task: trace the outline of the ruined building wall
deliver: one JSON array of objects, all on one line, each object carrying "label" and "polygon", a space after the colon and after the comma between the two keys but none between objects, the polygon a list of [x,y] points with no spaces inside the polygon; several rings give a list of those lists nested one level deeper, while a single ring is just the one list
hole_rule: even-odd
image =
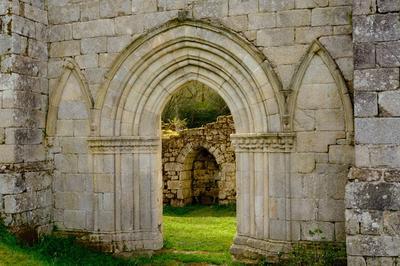
[{"label": "ruined building wall", "polygon": [[349,265],[394,265],[399,262],[400,250],[400,161],[399,152],[400,146],[399,131],[400,101],[399,82],[400,52],[400,1],[367,1],[355,0],[353,13],[354,45],[355,56],[354,61],[355,69],[354,73],[355,101],[356,166],[349,175],[350,181],[346,189],[346,218],[347,250],[349,257]]},{"label": "ruined building wall", "polygon": [[201,128],[189,129],[180,132],[179,136],[174,136],[163,140],[162,155],[163,161],[164,203],[176,206],[183,206],[193,202],[193,197],[198,195],[201,191],[200,187],[195,190],[196,184],[192,183],[195,178],[194,174],[200,174],[199,170],[204,171],[201,163],[197,161],[202,148],[208,151],[215,161],[216,166],[210,162],[210,166],[213,166],[213,172],[218,175],[207,178],[204,175],[204,179],[216,179],[217,197],[220,204],[234,203],[236,199],[235,156],[233,148],[230,141],[230,135],[235,133],[233,120],[231,116],[222,116],[217,118],[216,122],[210,123]]},{"label": "ruined building wall", "polygon": [[[155,189],[159,181],[147,177],[158,178],[159,161],[151,158],[158,152],[155,138],[160,134],[150,122],[141,128],[148,140],[138,133],[138,124],[156,117],[153,110],[140,110],[144,104],[151,104],[154,98],[137,103],[138,97],[120,93],[121,87],[142,91],[153,88],[148,85],[154,74],[167,67],[172,56],[180,57],[179,49],[170,51],[167,43],[181,33],[173,30],[187,20],[185,38],[192,34],[195,44],[179,47],[196,55],[191,65],[239,57],[239,59],[221,63],[231,75],[227,82],[220,82],[222,70],[207,72],[210,84],[226,92],[225,96],[237,118],[237,133],[261,133],[261,135],[241,135],[236,141],[235,151],[240,157],[240,172],[244,181],[240,185],[243,202],[239,207],[238,232],[233,253],[260,252],[269,240],[285,241],[310,239],[306,232],[321,226],[328,240],[343,240],[343,198],[346,171],[352,163],[352,114],[350,100],[353,76],[351,9],[351,1],[237,0],[177,0],[167,1],[145,0],[48,0],[48,40],[49,44],[48,73],[50,95],[46,132],[48,137],[47,158],[55,164],[53,185],[54,221],[61,230],[88,231],[98,235],[92,240],[110,244],[106,249],[113,250],[123,247],[134,248],[158,248],[162,242],[157,222],[160,215]],[[144,67],[150,62],[145,72],[132,80],[141,84],[140,90],[127,80],[140,67]],[[219,47],[218,54],[205,54],[209,49],[208,42]],[[165,34],[161,31],[152,37],[155,28],[169,27]],[[157,109],[168,97],[163,94],[158,100]],[[231,44],[219,42],[230,39],[241,40]],[[258,120],[245,121],[248,113]],[[149,43],[140,43],[149,36],[154,39]],[[235,72],[239,68],[248,71],[245,75]],[[136,115],[150,116],[132,121]],[[247,98],[252,100],[246,105],[239,105]],[[180,75],[175,72],[167,78],[172,79]],[[235,79],[238,87],[229,88]],[[129,232],[123,238],[118,232]],[[285,143],[290,139],[296,139],[294,143]],[[254,125],[245,130],[245,124]],[[94,140],[88,136],[103,137]],[[161,57],[154,62],[152,56]],[[250,78],[253,83],[244,85]],[[149,57],[142,57],[143,53],[148,53]],[[137,64],[142,59],[145,63]]]},{"label": "ruined building wall", "polygon": [[52,202],[51,178],[52,164],[47,162],[45,150],[45,125],[48,96],[47,67],[48,56],[46,31],[48,23],[45,1],[38,0],[36,1],[0,1],[0,8],[0,215],[7,225],[18,227],[27,225],[41,232],[50,229]]},{"label": "ruined building wall", "polygon": [[[155,117],[152,110],[140,110],[141,105],[153,103],[157,108],[169,98],[147,84],[152,75],[172,62],[168,55],[179,56],[179,51],[170,51],[166,44],[183,32],[173,31],[184,21],[191,21],[182,27],[197,47],[187,47],[185,42],[176,44],[184,51],[196,56],[190,63],[219,62],[223,67],[234,65],[254,72],[232,71],[231,79],[239,78],[237,87],[215,87],[227,89],[227,99],[236,112],[239,127],[245,134],[233,139],[242,182],[238,186],[243,196],[238,208],[238,234],[232,252],[237,255],[281,250],[283,241],[312,240],[307,231],[320,227],[328,240],[344,240],[344,189],[347,171],[354,159],[352,143],[353,121],[350,100],[353,90],[352,2],[347,0],[167,0],[47,0],[47,8],[42,0],[32,1],[4,1],[0,3],[1,28],[0,93],[1,97],[0,124],[0,212],[8,223],[44,225],[50,221],[50,209],[54,210],[53,219],[60,229],[92,232],[94,241],[105,244],[110,252],[119,248],[159,248],[162,243],[158,225],[160,213],[153,195],[158,182],[155,178],[161,167],[157,140],[149,138],[130,138],[127,128],[141,125],[145,131],[158,136],[146,122]],[[368,256],[398,256],[398,233],[392,225],[398,215],[398,179],[394,169],[398,169],[396,122],[396,112],[399,66],[397,60],[399,34],[398,1],[380,1],[355,1],[353,13],[356,73],[356,165],[351,176],[347,191],[347,238],[350,260],[364,263]],[[249,110],[264,110],[267,115],[253,114],[257,121],[244,121]],[[371,250],[358,244],[374,240],[381,249]],[[368,230],[363,224],[372,224],[366,217],[376,218],[379,229]],[[136,91],[153,95],[138,105]],[[221,73],[215,70],[204,73],[213,83]],[[129,72],[139,76],[131,79],[141,85],[130,90]],[[258,133],[243,131],[246,123],[254,125]],[[165,26],[166,32],[138,37]],[[52,169],[45,159],[55,163],[53,182],[48,173]],[[363,195],[385,195],[385,199],[365,199]],[[243,85],[247,75],[253,80],[265,82]],[[219,48],[219,56],[206,53],[214,46]],[[122,114],[118,121],[112,120],[115,113]],[[379,193],[370,194],[371,187],[378,188]],[[144,117],[131,122],[138,112]],[[121,93],[121,82],[129,95]],[[94,140],[88,136],[111,137]],[[248,95],[252,102],[242,105]],[[119,97],[127,100],[127,104],[118,102]],[[146,68],[143,73],[133,66]],[[150,56],[158,56],[155,64]],[[48,87],[51,97],[47,102]],[[48,31],[47,46],[45,27]],[[46,112],[48,116],[44,132]],[[52,183],[53,197],[49,189]],[[220,85],[231,85],[223,81]]]}]

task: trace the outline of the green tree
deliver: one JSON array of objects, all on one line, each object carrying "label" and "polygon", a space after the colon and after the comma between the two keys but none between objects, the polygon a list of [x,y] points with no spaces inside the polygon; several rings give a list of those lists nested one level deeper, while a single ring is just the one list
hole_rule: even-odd
[{"label": "green tree", "polygon": [[225,115],[229,115],[230,111],[225,102],[219,94],[202,83],[195,81],[191,81],[182,86],[172,97],[166,106],[162,115],[162,121],[168,124],[168,121],[173,121],[177,119],[187,121],[187,127],[190,128],[200,127],[208,123],[215,121],[218,116]]}]

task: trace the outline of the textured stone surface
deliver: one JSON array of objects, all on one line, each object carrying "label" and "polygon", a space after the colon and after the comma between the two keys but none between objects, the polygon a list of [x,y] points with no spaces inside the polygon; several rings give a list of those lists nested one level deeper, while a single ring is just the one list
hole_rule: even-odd
[{"label": "textured stone surface", "polygon": [[188,129],[181,132],[179,136],[174,136],[163,140],[163,146],[162,153],[163,161],[164,203],[176,206],[183,206],[193,202],[210,204],[215,203],[223,204],[234,203],[236,200],[235,154],[230,142],[230,135],[235,133],[232,116],[226,117],[218,117],[216,122],[208,124],[201,128],[195,129]]},{"label": "textured stone surface", "polygon": [[[380,169],[353,171],[348,191],[361,213],[356,215],[352,205],[345,223],[354,229],[349,244],[349,265],[369,265],[390,263],[395,255],[398,211],[392,210],[397,203],[391,195],[398,183],[397,169],[400,165],[397,122],[398,116],[397,91],[399,87],[399,0],[278,0],[124,0],[24,1],[0,2],[0,22],[12,21],[9,27],[0,27],[0,162],[7,170],[2,175],[0,186],[12,194],[0,194],[1,215],[9,223],[17,216],[27,217],[17,221],[23,223],[37,222],[40,227],[49,224],[51,216],[59,228],[97,232],[93,238],[99,246],[106,246],[109,251],[144,248],[155,249],[162,247],[162,239],[158,226],[160,209],[153,193],[161,186],[154,177],[162,170],[154,151],[141,147],[136,150],[117,154],[88,154],[87,137],[104,129],[109,137],[114,134],[126,136],[137,135],[125,129],[136,128],[138,121],[152,121],[153,111],[162,105],[158,98],[164,98],[167,87],[153,99],[141,98],[148,106],[141,119],[133,116],[141,112],[135,100],[160,78],[165,84],[187,78],[203,78],[224,91],[231,108],[239,114],[236,125],[249,124],[241,133],[296,132],[297,138],[293,150],[287,148],[269,153],[271,146],[256,151],[239,153],[238,178],[242,178],[239,188],[238,238],[233,250],[266,254],[277,246],[268,242],[270,238],[284,241],[313,239],[305,232],[316,227],[323,228],[330,240],[343,240],[343,197],[348,167],[353,163],[353,125],[350,96],[354,94],[356,141],[356,164]],[[168,29],[165,35],[158,35],[152,43],[146,41],[139,50],[126,46],[146,34],[176,18],[207,19],[196,26],[197,37],[181,43],[182,33],[191,34],[190,26],[181,31]],[[47,110],[57,109],[55,120],[56,136],[44,141]],[[105,99],[104,109],[90,110],[92,99],[103,99],[106,86],[113,87]],[[268,114],[263,118],[260,112],[252,112],[257,119],[250,121],[243,114],[264,103]],[[177,195],[182,198],[188,195],[187,182],[169,182],[173,188],[184,187]],[[181,59],[190,55],[190,65],[180,61],[178,73],[168,72],[178,63],[165,58]],[[57,170],[53,173],[39,162],[47,159],[54,160]],[[324,46],[314,54],[310,46],[317,39]],[[293,115],[293,129],[290,121],[283,130],[279,124],[286,121],[289,113]],[[376,185],[387,198],[381,199],[373,193]],[[294,91],[298,98],[283,100],[288,91]],[[146,136],[159,135],[142,124]],[[358,193],[369,193],[378,203],[372,202]],[[117,91],[126,85],[126,93],[120,100]],[[51,203],[50,183],[55,191],[55,204]],[[174,165],[165,165],[172,176],[176,176]],[[278,106],[274,99],[274,91],[282,99]],[[148,55],[158,62],[147,66]],[[216,157],[217,161],[229,152],[221,151]],[[128,103],[123,107],[115,104],[126,99]],[[65,86],[59,83],[61,75],[67,80]],[[17,163],[24,171],[15,170],[12,163]],[[65,95],[57,95],[58,88],[64,88]],[[215,29],[213,25],[222,25],[228,29]],[[247,102],[247,94],[258,95]],[[244,42],[230,42],[232,36]],[[135,232],[119,236],[114,232]],[[155,53],[162,45],[164,50],[160,54]],[[353,58],[356,70],[353,83]],[[192,67],[201,61],[202,68]],[[167,76],[158,75],[161,68]],[[236,166],[232,163],[228,168],[232,171]],[[245,89],[237,92],[235,85]],[[148,76],[140,76],[142,69]],[[58,97],[61,104],[52,101]],[[126,73],[136,73],[130,78]],[[370,258],[377,255],[389,257]]]}]

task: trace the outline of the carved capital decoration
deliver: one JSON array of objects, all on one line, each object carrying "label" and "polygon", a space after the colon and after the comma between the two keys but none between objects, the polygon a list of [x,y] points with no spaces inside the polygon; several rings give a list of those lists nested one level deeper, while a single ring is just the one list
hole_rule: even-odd
[{"label": "carved capital decoration", "polygon": [[159,137],[125,136],[123,137],[92,137],[88,139],[88,144],[89,150],[93,153],[109,154],[122,153],[152,153],[157,152],[161,145],[161,141]]},{"label": "carved capital decoration", "polygon": [[231,135],[231,139],[232,145],[235,148],[236,152],[291,152],[294,146],[295,140],[295,133],[250,133],[248,134],[235,134]]}]

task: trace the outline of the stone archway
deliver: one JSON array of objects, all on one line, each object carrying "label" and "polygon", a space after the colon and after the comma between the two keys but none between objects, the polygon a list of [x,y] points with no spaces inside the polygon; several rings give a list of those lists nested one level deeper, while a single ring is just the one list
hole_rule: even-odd
[{"label": "stone archway", "polygon": [[[238,195],[238,236],[242,237],[268,239],[268,188],[269,164],[273,163],[271,157],[284,161],[293,143],[293,134],[283,133],[282,123],[283,97],[280,93],[280,83],[263,55],[255,49],[244,39],[232,32],[203,22],[191,21],[172,21],[163,27],[139,39],[127,48],[115,63],[95,105],[95,135],[88,141],[95,161],[107,154],[112,154],[114,159],[114,187],[115,211],[108,218],[113,220],[112,228],[103,228],[96,221],[94,230],[101,240],[106,234],[114,249],[124,248],[130,250],[139,248],[158,249],[162,247],[162,212],[160,142],[160,116],[164,106],[175,90],[185,83],[193,80],[201,82],[218,92],[226,102],[232,113],[237,134],[233,136],[233,142],[236,146]],[[95,220],[105,216],[100,207],[96,212]],[[126,195],[131,199],[127,202]]]}]

